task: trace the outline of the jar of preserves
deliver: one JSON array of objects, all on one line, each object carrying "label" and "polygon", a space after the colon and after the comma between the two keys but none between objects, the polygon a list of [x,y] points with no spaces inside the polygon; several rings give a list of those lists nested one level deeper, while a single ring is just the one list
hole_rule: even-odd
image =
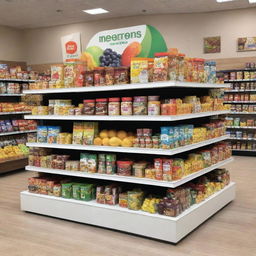
[{"label": "jar of preserves", "polygon": [[161,105],[159,100],[159,96],[148,96],[148,115],[160,115],[160,111]]},{"label": "jar of preserves", "polygon": [[105,70],[105,84],[108,85],[113,85],[114,83],[114,75],[115,71],[113,67],[106,67]]},{"label": "jar of preserves", "polygon": [[108,115],[112,116],[116,116],[120,115],[120,98],[116,97],[118,98],[109,98],[108,111]]},{"label": "jar of preserves", "polygon": [[85,86],[88,87],[94,86],[94,71],[86,71],[85,74]]},{"label": "jar of preserves", "polygon": [[99,98],[101,99],[96,99],[96,105],[95,114],[98,115],[107,115],[108,113],[108,106],[107,99],[105,98]]},{"label": "jar of preserves", "polygon": [[147,109],[148,111],[147,104],[147,96],[136,96],[134,97],[133,106],[133,115],[147,115]]},{"label": "jar of preserves", "polygon": [[131,115],[133,114],[132,109],[133,108],[132,97],[122,97],[121,108],[121,115],[127,116],[125,115]]},{"label": "jar of preserves", "polygon": [[95,113],[95,100],[93,99],[86,99],[88,100],[84,100],[83,103],[84,103],[83,106],[83,114],[86,115],[94,115]]},{"label": "jar of preserves", "polygon": [[115,69],[114,76],[114,83],[117,84],[128,84],[129,82],[129,67],[119,67]]},{"label": "jar of preserves", "polygon": [[104,86],[105,84],[105,71],[104,67],[97,67],[96,69],[95,67],[94,74],[94,86]]},{"label": "jar of preserves", "polygon": [[117,173],[118,175],[127,176],[131,176],[132,174],[132,166],[133,162],[131,161],[117,161]]}]

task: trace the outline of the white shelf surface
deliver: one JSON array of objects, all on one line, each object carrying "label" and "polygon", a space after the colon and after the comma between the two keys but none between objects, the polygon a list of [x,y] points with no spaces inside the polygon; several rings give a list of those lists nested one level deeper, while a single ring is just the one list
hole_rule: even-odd
[{"label": "white shelf surface", "polygon": [[111,121],[174,121],[190,119],[197,118],[226,114],[230,113],[230,111],[226,110],[222,111],[217,111],[205,112],[189,114],[168,116],[161,115],[159,116],[134,116],[136,115],[128,116],[102,116],[90,115],[92,116],[86,115],[77,115],[79,116],[71,115],[33,115],[25,116],[24,119],[43,120],[84,120]]},{"label": "white shelf surface", "polygon": [[153,82],[149,83],[127,84],[118,85],[104,86],[98,86],[86,87],[64,88],[43,89],[37,90],[24,90],[23,93],[26,94],[39,94],[60,93],[70,93],[93,92],[112,91],[127,90],[146,89],[169,88],[173,88],[177,87],[184,88],[229,88],[231,84],[217,84],[203,83],[185,82],[171,81],[167,81],[165,82]]},{"label": "white shelf surface", "polygon": [[227,186],[202,202],[191,207],[178,216],[174,217],[163,216],[158,214],[152,214],[141,211],[134,211],[124,208],[118,206],[114,206],[99,204],[94,201],[85,202],[83,201],[71,199],[67,199],[45,195],[35,194],[24,191],[20,193],[21,210],[49,216],[98,226],[131,233],[175,243],[176,243],[213,215],[229,203],[235,199],[235,183],[232,182]]},{"label": "white shelf surface", "polygon": [[226,128],[231,129],[256,129],[256,126],[226,126]]},{"label": "white shelf surface", "polygon": [[37,132],[37,130],[27,130],[25,131],[18,131],[8,132],[0,133],[0,136],[4,136],[11,135],[19,134],[30,133]]},{"label": "white shelf surface", "polygon": [[29,114],[32,112],[28,111],[20,111],[16,112],[0,112],[0,115],[9,115],[24,114]]},{"label": "white shelf surface", "polygon": [[248,115],[252,115],[256,114],[256,112],[230,112],[230,114],[235,114],[242,115],[240,114],[244,115],[242,114]]},{"label": "white shelf surface", "polygon": [[7,97],[16,96],[22,96],[24,94],[19,93],[21,94],[9,94],[5,93],[7,94],[0,94],[0,96],[9,96]]},{"label": "white shelf surface", "polygon": [[224,165],[229,163],[233,161],[233,157],[225,160],[211,166],[207,168],[205,168],[197,172],[191,174],[179,180],[173,181],[163,181],[151,179],[143,178],[139,178],[132,176],[125,176],[105,174],[95,173],[89,173],[78,171],[70,171],[55,169],[46,168],[31,166],[26,166],[26,170],[31,171],[43,173],[47,173],[54,174],[71,176],[76,177],[89,178],[103,180],[107,180],[123,182],[148,185],[163,187],[174,188],[205,174],[212,171],[213,170],[221,167]]},{"label": "white shelf surface", "polygon": [[225,90],[225,94],[226,92],[228,93],[231,92],[229,93],[234,92],[240,93],[247,92],[256,92],[256,89],[248,89],[244,90]]},{"label": "white shelf surface", "polygon": [[248,141],[256,141],[256,139],[252,138],[231,138],[231,137],[228,139],[232,140],[236,140],[241,141],[239,140]]},{"label": "white shelf surface", "polygon": [[118,147],[106,146],[84,145],[62,144],[39,143],[28,143],[26,144],[29,148],[30,147],[51,148],[60,149],[83,150],[94,151],[105,152],[109,152],[130,153],[143,154],[164,155],[173,155],[184,152],[194,149],[209,145],[214,143],[229,139],[229,135],[226,135],[212,139],[196,143],[173,149],[157,149],[147,148],[125,147]]},{"label": "white shelf surface", "polygon": [[244,104],[245,103],[252,104],[256,103],[256,101],[224,101],[224,103],[231,103]]},{"label": "white shelf surface", "polygon": [[35,82],[37,80],[25,79],[2,79],[1,77],[0,82],[25,82],[27,83],[31,82]]}]

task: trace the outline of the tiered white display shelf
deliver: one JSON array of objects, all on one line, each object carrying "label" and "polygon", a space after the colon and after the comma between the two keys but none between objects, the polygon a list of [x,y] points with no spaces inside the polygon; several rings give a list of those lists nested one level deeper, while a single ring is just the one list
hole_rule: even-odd
[{"label": "tiered white display shelf", "polygon": [[[112,206],[99,204],[94,201],[86,202],[77,200],[60,198],[44,195],[30,193],[26,191],[21,192],[21,210],[27,211],[98,226],[136,234],[171,242],[176,243],[235,198],[235,184],[231,183],[220,191],[214,194],[202,202],[191,207],[175,218],[164,216],[157,214],[152,214],[141,211],[133,211],[116,206]],[[99,180],[106,180],[171,188],[177,187],[193,179],[231,162],[233,158],[229,158],[216,164],[187,176],[177,181],[161,181],[142,178],[113,175],[101,174],[96,173],[92,174],[83,172],[75,172],[55,169],[27,166],[25,170],[53,174],[87,178]],[[169,150],[128,147],[94,146],[60,144],[38,143],[26,143],[30,147],[36,147],[86,151],[109,152],[160,155],[164,155],[169,156],[195,149],[228,139],[228,135]],[[24,91],[23,94],[35,94],[95,92],[144,89],[179,88],[224,88],[230,86],[226,84],[222,85],[190,83],[182,82],[164,82],[160,83],[136,84],[95,87],[69,88]],[[174,121],[213,116],[227,113],[227,111],[216,111],[214,112],[208,112],[177,116],[134,116],[126,117],[120,116],[116,117],[108,116],[29,116],[29,118],[40,120],[70,120],[125,121]]]},{"label": "tiered white display shelf", "polygon": [[8,132],[0,133],[0,136],[4,136],[13,135],[19,134],[32,133],[38,131],[36,130],[27,130],[25,131],[18,131]]}]

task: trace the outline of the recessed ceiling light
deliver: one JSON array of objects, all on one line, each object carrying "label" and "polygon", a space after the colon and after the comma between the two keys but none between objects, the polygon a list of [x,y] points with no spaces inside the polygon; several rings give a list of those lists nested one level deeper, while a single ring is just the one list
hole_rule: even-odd
[{"label": "recessed ceiling light", "polygon": [[215,0],[219,3],[228,2],[234,1],[235,0]]},{"label": "recessed ceiling light", "polygon": [[93,15],[106,13],[110,12],[102,8],[96,8],[94,9],[83,10],[83,12],[85,12],[89,14]]},{"label": "recessed ceiling light", "polygon": [[251,4],[256,3],[256,0],[249,0],[250,5]]}]

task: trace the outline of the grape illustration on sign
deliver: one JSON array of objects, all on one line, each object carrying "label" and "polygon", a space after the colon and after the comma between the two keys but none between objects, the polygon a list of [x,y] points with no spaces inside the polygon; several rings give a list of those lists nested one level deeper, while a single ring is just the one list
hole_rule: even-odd
[{"label": "grape illustration on sign", "polygon": [[164,39],[158,30],[152,26],[148,25],[142,25],[138,26],[135,26],[111,30],[102,31],[94,35],[88,44],[86,50],[82,53],[81,60],[87,61],[87,64],[90,69],[101,66],[104,67],[109,67],[130,66],[130,62],[132,57],[147,57],[149,58],[154,57],[154,53],[159,52],[163,52],[167,51],[167,47]]}]

